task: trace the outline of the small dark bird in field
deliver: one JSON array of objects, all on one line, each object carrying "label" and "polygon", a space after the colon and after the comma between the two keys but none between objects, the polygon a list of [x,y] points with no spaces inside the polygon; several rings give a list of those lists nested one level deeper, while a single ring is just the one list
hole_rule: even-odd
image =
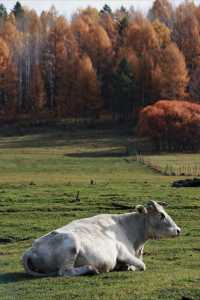
[{"label": "small dark bird in field", "polygon": [[80,197],[79,196],[80,192],[78,191],[76,195],[75,202],[80,202]]}]

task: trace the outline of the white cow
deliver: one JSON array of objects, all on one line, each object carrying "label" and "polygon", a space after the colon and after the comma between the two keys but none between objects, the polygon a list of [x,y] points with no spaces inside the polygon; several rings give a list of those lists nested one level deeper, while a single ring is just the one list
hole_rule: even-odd
[{"label": "white cow", "polygon": [[135,212],[116,215],[117,214],[104,214],[74,221],[63,227],[49,233],[35,240],[31,248],[26,251],[22,258],[25,270],[29,274],[35,276],[49,276],[53,275],[68,276],[74,276],[88,274],[95,274],[117,270],[145,270],[145,265],[142,259],[143,250],[145,242],[149,239],[154,239],[164,237],[175,237],[180,235],[181,230],[164,210],[163,206],[154,201],[150,201],[145,208],[141,205],[137,206]]}]

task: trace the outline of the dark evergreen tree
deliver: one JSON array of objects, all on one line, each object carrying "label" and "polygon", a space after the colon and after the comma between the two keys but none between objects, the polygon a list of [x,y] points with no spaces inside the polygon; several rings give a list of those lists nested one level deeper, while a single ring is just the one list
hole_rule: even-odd
[{"label": "dark evergreen tree", "polygon": [[24,10],[20,2],[17,1],[13,9],[13,12],[16,18],[21,17],[24,15]]},{"label": "dark evergreen tree", "polygon": [[119,24],[118,31],[121,36],[123,34],[125,29],[128,27],[129,23],[129,17],[128,16],[125,16],[120,20]]},{"label": "dark evergreen tree", "polygon": [[112,15],[112,9],[109,7],[111,6],[109,6],[106,4],[105,4],[101,11],[100,12],[100,13]]},{"label": "dark evergreen tree", "polygon": [[20,2],[17,1],[12,11],[16,19],[17,29],[22,32],[25,32],[27,29],[26,19],[25,16],[25,12]]},{"label": "dark evergreen tree", "polygon": [[126,121],[133,115],[134,98],[134,94],[135,88],[136,88],[132,71],[128,62],[126,58],[125,58],[120,61],[120,62],[116,71],[113,75],[112,84],[113,91],[112,110],[114,119],[116,119],[121,122]]},{"label": "dark evergreen tree", "polygon": [[127,10],[124,6],[121,6],[120,10],[124,15],[128,15],[129,14]]},{"label": "dark evergreen tree", "polygon": [[7,12],[6,7],[2,4],[0,4],[0,27],[2,27],[7,16]]},{"label": "dark evergreen tree", "polygon": [[2,4],[0,4],[0,19],[3,19],[1,18],[5,19],[7,16],[7,12],[6,7]]}]

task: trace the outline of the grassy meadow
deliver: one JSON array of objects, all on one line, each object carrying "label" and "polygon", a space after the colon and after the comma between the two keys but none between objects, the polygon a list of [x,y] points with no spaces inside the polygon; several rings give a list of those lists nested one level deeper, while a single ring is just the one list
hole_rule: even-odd
[{"label": "grassy meadow", "polygon": [[[51,299],[112,300],[119,299],[123,300],[180,299],[185,296],[191,299],[200,299],[200,188],[183,188],[177,189],[171,187],[172,181],[181,177],[162,175],[137,162],[134,156],[126,156],[126,148],[131,142],[131,133],[112,130],[72,130],[68,133],[64,130],[54,128],[23,132],[19,133],[14,132],[6,133],[0,131],[0,299],[9,300],[17,299],[22,300]],[[155,241],[150,241],[146,244],[144,259],[147,268],[146,272],[115,272],[92,276],[69,278],[54,277],[50,278],[32,278],[25,274],[20,261],[22,253],[29,247],[34,239],[77,218],[92,216],[101,213],[122,213],[130,210],[118,208],[112,203],[122,203],[132,205],[144,203],[150,199],[163,200],[169,203],[168,211],[182,229],[181,238]],[[190,160],[195,162],[199,160],[200,156],[190,154]],[[80,194],[80,202],[74,202],[78,190]]]}]

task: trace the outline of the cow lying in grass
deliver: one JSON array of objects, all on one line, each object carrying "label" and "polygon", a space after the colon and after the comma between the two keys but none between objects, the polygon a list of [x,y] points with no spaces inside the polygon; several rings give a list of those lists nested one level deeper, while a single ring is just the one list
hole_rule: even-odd
[{"label": "cow lying in grass", "polygon": [[74,221],[63,227],[49,233],[34,241],[32,247],[26,251],[22,258],[25,270],[29,274],[35,276],[49,276],[53,275],[68,276],[73,276],[89,274],[95,274],[117,270],[139,270],[144,271],[146,267],[142,259],[143,250],[145,242],[149,239],[155,239],[163,237],[175,237],[180,235],[180,229],[166,212],[162,206],[154,201],[150,201],[145,207],[141,205],[137,206],[135,212],[116,215],[114,214],[104,214]]}]

